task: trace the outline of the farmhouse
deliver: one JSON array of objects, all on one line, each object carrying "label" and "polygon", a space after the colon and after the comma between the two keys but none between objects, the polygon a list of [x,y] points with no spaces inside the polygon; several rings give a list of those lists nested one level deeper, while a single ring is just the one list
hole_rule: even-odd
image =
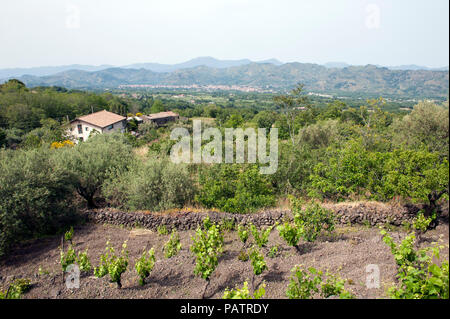
[{"label": "farmhouse", "polygon": [[126,117],[104,110],[80,117],[79,117],[71,121],[69,125],[68,133],[76,142],[81,141],[86,141],[89,137],[91,133],[102,133],[124,132],[126,127]]},{"label": "farmhouse", "polygon": [[166,123],[171,121],[175,121],[179,118],[179,114],[175,113],[171,111],[166,111],[168,112],[161,112],[143,116],[144,117],[144,121],[148,122],[152,122],[157,125],[160,126],[166,124]]}]

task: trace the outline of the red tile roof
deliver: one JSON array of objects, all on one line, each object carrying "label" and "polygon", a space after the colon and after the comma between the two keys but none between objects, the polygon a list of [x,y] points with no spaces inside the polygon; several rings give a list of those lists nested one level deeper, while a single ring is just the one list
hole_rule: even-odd
[{"label": "red tile roof", "polygon": [[126,119],[126,117],[117,114],[104,110],[97,112],[87,115],[79,117],[72,121],[72,122],[78,120],[103,128],[110,125],[121,121]]}]

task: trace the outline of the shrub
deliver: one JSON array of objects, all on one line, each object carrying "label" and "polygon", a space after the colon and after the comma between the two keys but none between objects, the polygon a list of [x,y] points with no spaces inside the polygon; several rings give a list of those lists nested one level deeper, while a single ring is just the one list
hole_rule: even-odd
[{"label": "shrub", "polygon": [[249,256],[245,250],[243,249],[242,249],[239,254],[238,256],[238,260],[245,262],[249,260]]},{"label": "shrub", "polygon": [[144,251],[140,258],[136,261],[135,268],[139,276],[140,276],[139,283],[141,286],[145,285],[145,280],[149,275],[153,268],[155,264],[155,259],[154,250],[152,247],[148,252]]},{"label": "shrub", "polygon": [[170,258],[176,255],[181,248],[182,246],[179,237],[179,235],[175,229],[173,229],[171,235],[169,239],[164,246],[163,250],[164,250],[166,258]]},{"label": "shrub", "polygon": [[31,287],[31,283],[29,279],[28,279],[20,278],[22,279],[17,279],[12,283],[10,284],[9,288],[5,291],[4,292],[0,291],[0,299],[20,299],[23,293],[27,292]]},{"label": "shrub", "polygon": [[279,249],[277,245],[276,246],[272,246],[269,251],[267,255],[270,258],[275,258],[279,253]]},{"label": "shrub", "polygon": [[381,230],[383,240],[390,248],[398,267],[397,276],[398,283],[388,289],[388,295],[394,299],[449,299],[449,265],[448,261],[442,261],[440,266],[433,261],[440,261],[440,250],[445,247],[437,245],[420,249],[415,249],[415,235],[412,233],[406,236],[398,246],[389,234],[385,230]]},{"label": "shrub", "polygon": [[329,210],[324,208],[317,203],[314,203],[310,205],[307,205],[304,211],[301,210],[301,205],[294,202],[293,208],[295,216],[294,217],[294,222],[299,228],[302,235],[303,239],[309,242],[315,241],[316,239],[321,233],[324,229],[328,232],[333,232],[335,223],[335,218],[333,212]]},{"label": "shrub", "polygon": [[448,159],[436,152],[432,153],[427,150],[419,149],[412,150],[404,149],[398,149],[388,152],[377,152],[367,150],[360,139],[348,141],[343,147],[329,148],[327,155],[322,161],[315,165],[310,178],[311,183],[308,187],[308,194],[313,197],[340,200],[355,196],[378,200],[389,200],[397,196],[417,202],[429,203],[432,211],[436,206],[436,202],[444,195],[448,196],[449,166]]},{"label": "shrub", "polygon": [[266,262],[265,262],[263,254],[256,249],[255,248],[250,252],[249,256],[253,269],[254,276],[255,275],[260,275],[264,270],[268,269]]},{"label": "shrub", "polygon": [[60,250],[60,263],[63,271],[65,272],[68,266],[76,263],[76,253],[72,245],[70,245],[67,251],[68,252],[64,252],[61,247]]},{"label": "shrub", "polygon": [[253,269],[252,284],[252,289],[255,290],[255,276],[257,276],[261,275],[263,271],[268,269],[266,261],[264,260],[264,256],[257,248],[253,247],[253,248],[249,254],[249,258]]},{"label": "shrub", "polygon": [[71,226],[71,228],[66,232],[65,232],[64,236],[64,240],[70,242],[72,244],[73,235],[74,231],[73,226]]},{"label": "shrub", "polygon": [[279,232],[280,237],[284,239],[289,246],[297,247],[300,239],[302,235],[301,229],[299,227],[292,224],[288,222],[285,222],[284,224],[277,227],[277,229]]},{"label": "shrub", "polygon": [[272,188],[267,177],[259,173],[259,168],[255,165],[221,164],[219,165],[204,167],[200,170],[199,179],[200,189],[199,194],[195,197],[197,201],[206,207],[211,208],[215,207],[228,212],[237,213],[248,213],[254,211],[259,208],[271,206],[275,203],[275,199]]},{"label": "shrub", "polygon": [[427,230],[432,221],[436,218],[436,214],[434,213],[432,217],[427,218],[424,216],[424,212],[425,211],[421,210],[414,219],[412,225],[417,232],[420,233],[425,233]]},{"label": "shrub", "polygon": [[421,202],[428,203],[432,206],[432,210],[434,210],[436,203],[443,195],[448,194],[449,182],[449,164],[447,159],[441,159],[438,153],[431,153],[427,151],[415,150],[395,150],[387,159],[384,164],[383,170],[384,174],[382,181],[377,189],[383,198],[388,200],[398,195],[404,198],[409,198],[414,202]]},{"label": "shrub", "polygon": [[449,151],[449,111],[448,106],[440,106],[431,102],[423,101],[415,105],[412,112],[393,124],[394,138],[394,143],[400,144],[404,143],[409,147],[413,149],[426,145],[429,151],[438,152],[442,155],[448,157]]},{"label": "shrub", "polygon": [[314,242],[324,229],[328,232],[334,231],[335,218],[333,212],[322,207],[318,203],[308,204],[304,210],[302,210],[302,201],[291,197],[292,207],[292,211],[294,215],[294,219],[293,223],[286,222],[286,223],[277,227],[280,235],[286,242],[289,245],[295,247],[299,250],[298,244],[301,237],[308,242]]},{"label": "shrub", "polygon": [[267,245],[269,236],[274,226],[270,226],[265,229],[261,229],[259,232],[255,225],[251,224],[250,225],[250,230],[256,243],[260,248]]},{"label": "shrub", "polygon": [[187,166],[180,164],[175,164],[166,159],[150,159],[144,163],[135,161],[129,171],[125,171],[107,181],[103,187],[102,191],[108,203],[112,206],[129,210],[153,210],[155,211],[182,207],[192,200],[195,193],[195,188]]},{"label": "shrub", "polygon": [[235,228],[235,224],[234,220],[230,219],[222,219],[221,223],[220,225],[222,230],[227,231],[229,232],[234,230]]},{"label": "shrub", "polygon": [[58,167],[52,151],[48,149],[34,149],[32,150],[0,150],[0,257],[5,254],[14,243],[37,236],[47,234],[52,234],[76,221],[76,216],[73,203],[73,188],[70,175],[63,169]]},{"label": "shrub", "polygon": [[167,235],[169,233],[166,226],[165,225],[161,225],[157,227],[157,231],[159,235]]},{"label": "shrub", "polygon": [[128,257],[127,242],[125,241],[122,246],[122,250],[120,256],[116,256],[115,250],[108,241],[106,244],[105,253],[101,255],[99,267],[94,268],[94,275],[99,278],[103,277],[109,273],[111,282],[117,282],[118,288],[122,288],[121,281],[121,275],[127,270],[128,264]]},{"label": "shrub", "polygon": [[77,255],[76,261],[79,266],[80,271],[84,272],[88,272],[91,271],[92,267],[89,259],[87,254],[88,250],[87,248],[84,252],[78,252],[78,257]]},{"label": "shrub", "polygon": [[247,242],[249,235],[249,231],[246,226],[239,224],[238,227],[237,232],[238,230],[238,236],[242,243],[245,245],[246,241]]},{"label": "shrub", "polygon": [[228,290],[230,289],[226,288],[222,299],[260,299],[264,296],[266,291],[265,290],[266,285],[263,283],[260,288],[253,293],[253,295],[250,294],[247,281],[245,281],[242,288],[240,290],[237,286],[235,289]]},{"label": "shrub", "polygon": [[194,272],[195,274],[200,276],[204,279],[208,279],[214,270],[218,263],[218,255],[222,252],[223,246],[223,236],[220,231],[217,225],[213,224],[213,225],[202,231],[199,227],[196,232],[195,237],[192,238],[194,244],[191,246],[191,250],[196,256],[196,266]]},{"label": "shrub", "polygon": [[286,294],[289,299],[312,299],[317,294],[324,298],[328,298],[332,296],[337,296],[341,299],[350,299],[354,298],[354,295],[345,289],[344,285],[345,281],[336,275],[325,272],[326,280],[323,279],[323,272],[311,267],[307,270],[303,270],[301,266],[296,266],[291,270],[293,274],[290,279]]},{"label": "shrub", "polygon": [[206,285],[203,292],[202,297],[203,298],[209,283],[209,280],[211,275],[217,267],[219,254],[223,251],[223,236],[216,224],[210,225],[204,230],[197,228],[195,236],[192,239],[193,243],[190,249],[196,256],[196,264],[194,270],[194,274],[206,280]]},{"label": "shrub", "polygon": [[326,157],[314,166],[313,171],[310,177],[311,182],[308,194],[313,197],[320,198],[329,198],[335,200],[347,199],[350,196],[365,194],[368,189],[369,184],[376,180],[384,162],[383,159],[384,154],[377,152],[370,152],[365,149],[361,140],[351,140],[340,147],[331,147],[327,148]]},{"label": "shrub", "polygon": [[212,223],[209,216],[207,216],[207,217],[203,219],[202,224],[203,222],[203,228],[204,230],[208,230],[215,224],[213,223]]}]

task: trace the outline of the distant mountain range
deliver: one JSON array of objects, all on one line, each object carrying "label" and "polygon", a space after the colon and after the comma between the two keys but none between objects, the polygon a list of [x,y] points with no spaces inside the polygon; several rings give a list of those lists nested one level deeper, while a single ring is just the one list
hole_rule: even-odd
[{"label": "distant mountain range", "polygon": [[174,64],[146,63],[137,63],[123,66],[103,65],[96,66],[75,64],[71,65],[57,66],[50,66],[26,68],[14,68],[0,69],[0,79],[15,77],[19,77],[24,75],[43,76],[51,75],[66,71],[73,70],[87,71],[90,72],[104,70],[110,68],[118,67],[128,69],[141,69],[141,68],[155,72],[171,72],[182,69],[191,68],[199,66],[205,66],[213,68],[225,68],[244,65],[252,63],[268,63],[276,65],[284,64],[276,59],[271,59],[255,62],[248,59],[234,60],[221,60],[210,57],[198,57],[182,63]]},{"label": "distant mountain range", "polygon": [[[385,67],[378,67],[374,65],[358,66],[351,66],[339,68],[307,63],[270,63],[245,63],[241,60],[240,65],[234,66],[226,66],[237,62],[223,61],[218,62],[215,67],[201,65],[188,68],[177,68],[169,72],[163,72],[161,67],[159,72],[141,68],[137,69],[132,66],[117,68],[109,68],[96,71],[70,70],[51,75],[41,77],[30,75],[25,75],[18,78],[28,86],[62,86],[75,89],[97,89],[116,88],[120,85],[140,84],[159,85],[236,85],[275,89],[284,89],[293,87],[297,83],[304,83],[307,91],[332,94],[351,94],[404,97],[411,98],[447,98],[449,91],[449,71],[411,70],[391,70]],[[213,63],[217,61],[206,59]]]},{"label": "distant mountain range", "polygon": [[141,68],[155,72],[171,72],[183,69],[192,68],[200,66],[204,66],[212,68],[226,68],[245,65],[253,63],[267,63],[277,65],[284,64],[276,59],[271,59],[262,61],[254,62],[248,59],[234,60],[219,60],[212,57],[199,57],[182,63],[176,64],[143,63],[127,65],[120,68],[133,69],[141,69]]},{"label": "distant mountain range", "polygon": [[[389,66],[375,65],[378,67],[385,67],[391,70],[419,70],[438,71],[449,71],[449,66],[442,67],[436,68],[431,68],[429,67],[416,65],[412,64],[412,65]],[[351,65],[344,62],[329,62],[324,64],[325,67],[330,68],[343,68],[351,66]]]},{"label": "distant mountain range", "polygon": [[[41,76],[47,76],[70,70],[77,70],[91,72],[104,70],[109,68],[142,69],[150,70],[154,72],[171,72],[183,69],[204,66],[212,68],[226,68],[245,65],[253,63],[266,63],[278,66],[284,64],[276,59],[271,59],[260,61],[252,61],[248,59],[232,60],[221,60],[210,57],[198,57],[182,63],[174,64],[146,63],[137,63],[123,66],[103,65],[96,66],[90,65],[82,65],[78,64],[59,66],[50,66],[26,68],[14,68],[0,69],[0,79],[5,79],[13,77],[19,77],[24,75]],[[450,67],[434,68],[429,68],[424,66],[410,65],[404,65],[400,66],[389,66],[386,68],[393,70],[420,70],[443,71],[448,71]],[[344,62],[328,62],[323,65],[328,68],[341,68],[350,67],[351,65]],[[379,68],[384,66],[377,65]]]},{"label": "distant mountain range", "polygon": [[51,75],[70,70],[79,70],[92,72],[102,70],[113,67],[115,66],[110,65],[104,65],[96,66],[88,65],[72,64],[74,65],[56,66],[33,67],[31,68],[14,68],[0,69],[0,79],[15,77],[19,77],[23,75],[44,76]]}]

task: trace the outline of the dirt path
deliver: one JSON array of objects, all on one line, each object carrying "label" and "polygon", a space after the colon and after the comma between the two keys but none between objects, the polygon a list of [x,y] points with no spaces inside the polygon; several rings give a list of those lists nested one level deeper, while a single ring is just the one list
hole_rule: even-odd
[{"label": "dirt path", "polygon": [[[98,279],[91,274],[81,277],[79,289],[67,290],[62,282],[59,254],[60,237],[55,237],[31,241],[15,249],[6,260],[0,264],[0,289],[4,289],[13,278],[29,278],[33,284],[31,290],[23,298],[200,298],[205,284],[204,280],[193,275],[195,260],[189,248],[193,231],[180,231],[182,249],[178,255],[170,259],[164,258],[162,248],[169,236],[162,236],[149,230],[139,229],[129,230],[115,226],[107,225],[89,224],[75,228],[74,242],[76,252],[89,248],[88,254],[93,266],[97,266],[108,238],[118,251],[123,241],[127,240],[130,253],[130,261],[128,270],[122,277],[123,289],[118,289],[106,277]],[[296,265],[312,266],[322,270],[329,270],[348,280],[346,286],[350,290],[359,298],[384,298],[385,289],[394,281],[396,266],[390,251],[382,241],[378,228],[356,227],[338,227],[335,236],[320,239],[315,243],[301,243],[301,254],[292,247],[287,246],[279,236],[277,230],[273,230],[269,239],[269,247],[264,249],[266,254],[273,245],[278,245],[279,254],[276,258],[265,257],[269,269],[256,279],[255,283],[266,281],[266,298],[286,298],[285,294],[292,268]],[[225,233],[224,252],[220,259],[218,267],[211,277],[211,282],[206,293],[206,298],[221,298],[226,287],[242,286],[243,281],[252,279],[252,269],[249,261],[243,262],[237,259],[242,246],[237,237],[237,232]],[[157,262],[144,288],[138,285],[138,278],[134,268],[135,261],[144,249],[155,247]],[[370,264],[377,264],[380,270],[382,287],[378,289],[365,289],[366,267]],[[449,245],[449,228],[446,224],[426,233],[424,246],[442,237],[444,244]],[[393,232],[393,238],[403,238],[406,234],[399,229]],[[444,257],[448,259],[448,248]],[[39,267],[43,271],[39,275]]]}]

